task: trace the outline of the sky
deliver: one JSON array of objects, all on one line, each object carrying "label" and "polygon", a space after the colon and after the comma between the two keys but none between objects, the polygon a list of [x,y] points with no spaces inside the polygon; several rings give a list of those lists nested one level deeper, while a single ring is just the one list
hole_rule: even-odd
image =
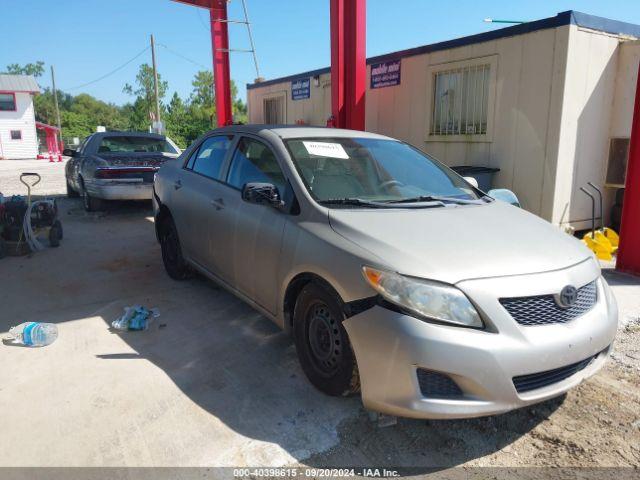
[{"label": "sky", "polygon": [[[39,81],[42,87],[50,86],[49,65],[55,65],[57,88],[72,94],[84,92],[106,101],[121,104],[133,99],[121,91],[125,83],[133,83],[139,64],[152,61],[149,49],[138,56],[149,44],[149,34],[154,34],[157,45],[158,72],[169,84],[168,98],[176,91],[184,98],[191,92],[191,80],[196,71],[211,67],[211,44],[207,11],[170,0],[0,0],[2,23],[0,30],[0,72],[9,64],[44,61],[48,71]],[[367,55],[371,56],[483,32],[505,26],[483,22],[484,18],[528,21],[553,16],[562,11],[574,10],[640,25],[640,0],[526,0],[490,0],[483,2],[475,0],[367,0]],[[330,66],[329,16],[329,0],[246,0],[261,76],[268,79]],[[246,98],[245,84],[254,82],[256,72],[251,53],[231,53],[231,77],[237,83],[241,97]],[[249,40],[245,25],[230,25],[230,48],[249,49]],[[229,19],[243,19],[242,0],[231,0],[228,7]],[[131,60],[126,66],[101,80],[97,80]]]}]

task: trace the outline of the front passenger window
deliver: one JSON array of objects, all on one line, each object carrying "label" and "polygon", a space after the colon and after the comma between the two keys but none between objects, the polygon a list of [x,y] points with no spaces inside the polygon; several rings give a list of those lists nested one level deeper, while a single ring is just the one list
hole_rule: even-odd
[{"label": "front passenger window", "polygon": [[281,194],[283,194],[286,184],[284,175],[273,152],[263,143],[246,137],[242,137],[234,154],[228,176],[227,183],[241,190],[245,183],[255,182],[268,183],[275,185],[279,190]]},{"label": "front passenger window", "polygon": [[220,180],[222,165],[231,142],[232,136],[215,136],[207,139],[203,142],[197,151],[189,160],[187,167],[191,169],[195,172],[210,178]]}]

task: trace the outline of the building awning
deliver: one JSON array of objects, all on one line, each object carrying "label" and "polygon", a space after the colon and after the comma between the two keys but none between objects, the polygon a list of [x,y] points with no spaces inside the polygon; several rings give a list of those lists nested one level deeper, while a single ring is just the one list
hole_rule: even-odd
[{"label": "building awning", "polygon": [[38,129],[52,131],[59,131],[58,127],[35,121],[37,130]]}]

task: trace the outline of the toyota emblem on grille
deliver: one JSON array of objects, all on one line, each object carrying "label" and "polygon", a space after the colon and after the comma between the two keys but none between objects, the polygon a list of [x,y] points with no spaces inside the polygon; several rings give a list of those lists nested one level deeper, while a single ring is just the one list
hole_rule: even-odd
[{"label": "toyota emblem on grille", "polygon": [[575,304],[578,298],[578,292],[577,288],[571,285],[566,285],[561,291],[559,295],[556,295],[556,303],[562,308],[568,308]]}]

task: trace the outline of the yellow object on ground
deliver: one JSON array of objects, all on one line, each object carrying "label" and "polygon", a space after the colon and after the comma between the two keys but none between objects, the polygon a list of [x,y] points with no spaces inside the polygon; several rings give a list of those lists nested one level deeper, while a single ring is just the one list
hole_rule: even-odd
[{"label": "yellow object on ground", "polygon": [[617,248],[619,244],[619,236],[614,230],[607,227],[605,227],[601,229],[601,230],[604,236],[608,239],[612,246]]},{"label": "yellow object on ground", "polygon": [[583,241],[588,248],[593,251],[598,258],[604,260],[611,260],[613,256],[617,253],[618,246],[617,245],[617,234],[610,229],[605,229],[614,233],[615,237],[611,237],[616,243],[615,247],[609,238],[600,230],[596,230],[594,235],[590,232],[583,236]]}]

